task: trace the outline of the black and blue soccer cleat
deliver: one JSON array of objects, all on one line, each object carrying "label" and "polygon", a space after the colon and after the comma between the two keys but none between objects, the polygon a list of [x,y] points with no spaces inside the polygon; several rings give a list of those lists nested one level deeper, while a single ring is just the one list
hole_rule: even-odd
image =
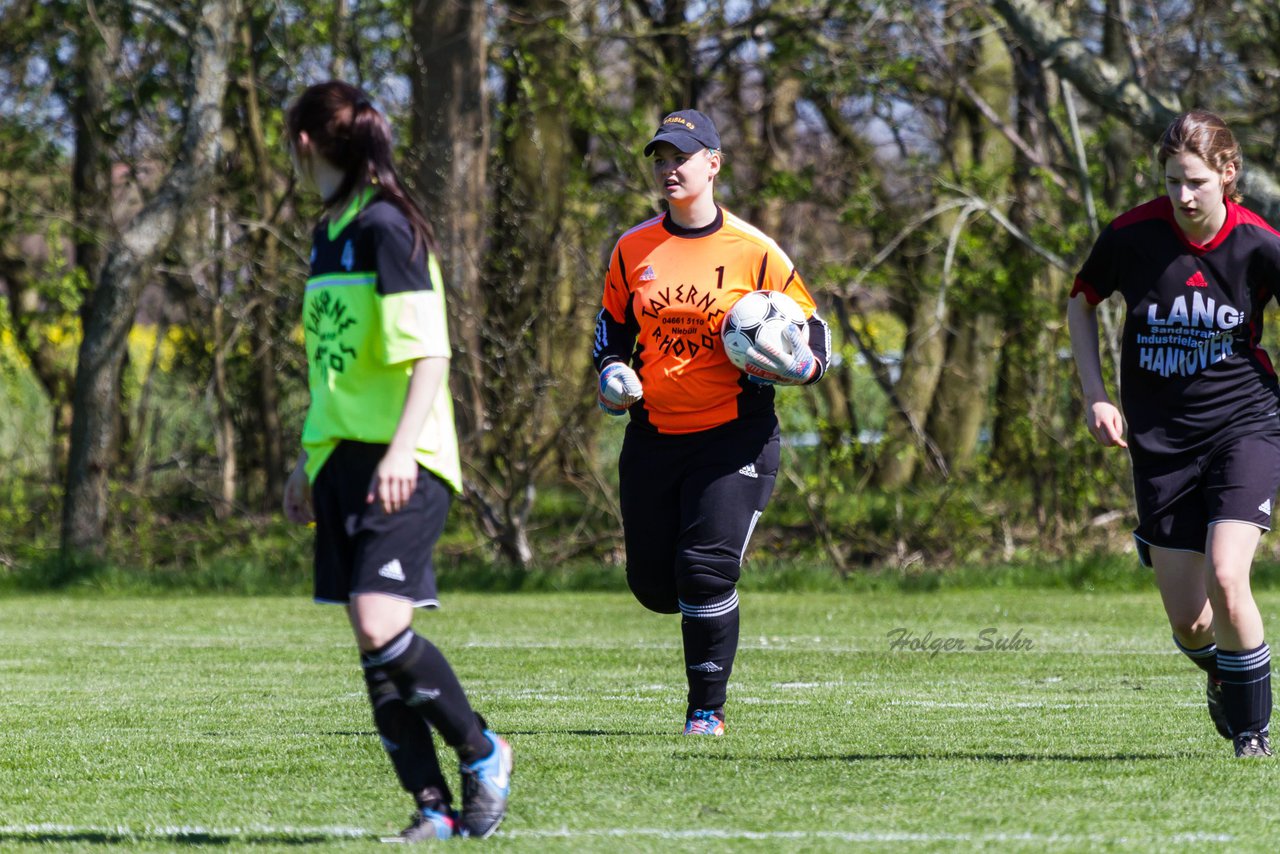
[{"label": "black and blue soccer cleat", "polygon": [[462,788],[462,806],[460,819],[463,835],[473,837],[484,838],[493,834],[505,816],[510,789],[510,781],[513,770],[513,751],[507,742],[487,729],[482,733],[495,747],[488,757],[466,764],[460,764]]},{"label": "black and blue soccer cleat", "polygon": [[723,713],[712,710],[696,709],[692,713],[686,722],[683,735],[697,735],[720,736],[725,735],[725,726]]},{"label": "black and blue soccer cleat", "polygon": [[382,842],[393,843],[413,843],[429,841],[433,839],[446,840],[458,834],[459,829],[457,816],[451,811],[440,811],[426,808],[422,808],[415,814],[411,824],[396,836],[383,838]]}]

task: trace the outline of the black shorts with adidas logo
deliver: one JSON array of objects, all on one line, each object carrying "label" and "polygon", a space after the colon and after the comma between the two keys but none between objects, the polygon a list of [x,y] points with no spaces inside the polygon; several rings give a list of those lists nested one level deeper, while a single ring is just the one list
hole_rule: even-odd
[{"label": "black shorts with adidas logo", "polygon": [[1134,532],[1140,558],[1145,566],[1151,566],[1149,546],[1181,551],[1204,553],[1209,527],[1216,522],[1236,521],[1254,525],[1267,532],[1271,527],[1273,501],[1280,484],[1280,429],[1271,428],[1246,433],[1224,440],[1207,453],[1192,458],[1182,455],[1160,459],[1134,468],[1135,493],[1139,522]]},{"label": "black shorts with adidas logo", "polygon": [[315,561],[315,598],[316,602],[346,604],[354,594],[379,593],[410,601],[415,607],[436,607],[438,603],[432,552],[443,530],[452,496],[450,488],[432,472],[420,467],[417,485],[407,504],[394,514],[386,514],[379,501],[367,502],[366,497],[375,470],[386,451],[387,445],[344,441],[336,447],[319,472],[312,488],[316,522]]},{"label": "black shorts with adidas logo", "polygon": [[620,501],[629,581],[649,589],[665,588],[661,610],[676,613],[678,589],[691,581],[683,575],[716,572],[737,583],[740,564],[753,530],[772,494],[780,462],[780,435],[777,417],[772,410],[745,416],[708,430],[682,434],[660,433],[635,421],[628,424],[619,459]]}]

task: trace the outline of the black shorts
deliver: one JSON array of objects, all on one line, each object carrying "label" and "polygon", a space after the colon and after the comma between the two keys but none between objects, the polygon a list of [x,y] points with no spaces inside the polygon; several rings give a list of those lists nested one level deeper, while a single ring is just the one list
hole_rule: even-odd
[{"label": "black shorts", "polygon": [[432,552],[443,530],[452,496],[450,488],[438,477],[420,466],[417,484],[406,505],[394,514],[387,514],[377,500],[370,504],[365,499],[375,470],[386,450],[387,445],[344,441],[337,446],[318,473],[312,489],[316,520],[315,563],[315,601],[323,603],[345,604],[355,595],[370,593],[383,594],[411,602],[414,607],[437,607],[438,603]]},{"label": "black shorts", "polygon": [[1210,453],[1197,458],[1162,461],[1134,469],[1135,492],[1139,522],[1134,534],[1142,564],[1151,567],[1149,546],[1179,551],[1204,553],[1209,527],[1217,522],[1236,521],[1254,525],[1265,531],[1270,530],[1273,499],[1280,484],[1280,431],[1269,430],[1246,434],[1223,442]]},{"label": "black shorts", "polygon": [[753,530],[771,497],[779,467],[780,443],[778,420],[772,411],[742,418],[706,431],[687,434],[660,434],[633,423],[628,426],[619,461],[621,511],[624,530],[628,578],[633,590],[646,589],[649,608],[670,613],[676,612],[681,587],[692,580],[682,575],[693,566],[700,572],[714,571],[733,583],[738,581],[741,562]]}]

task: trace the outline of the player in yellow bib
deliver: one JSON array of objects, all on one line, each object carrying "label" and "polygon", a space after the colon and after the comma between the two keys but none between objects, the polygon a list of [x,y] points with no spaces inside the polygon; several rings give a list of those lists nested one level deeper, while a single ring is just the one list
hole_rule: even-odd
[{"label": "player in yellow bib", "polygon": [[[285,115],[287,140],[301,181],[324,198],[325,216],[315,229],[303,313],[311,401],[302,434],[303,452],[285,490],[285,513],[292,522],[316,522],[315,599],[345,605],[355,634],[376,726],[402,785],[416,800],[414,820],[394,841],[491,835],[505,814],[512,763],[510,746],[484,726],[441,651],[411,628],[414,608],[437,606],[432,553],[461,480],[447,375],[450,356],[443,291],[431,225],[401,186],[394,167],[389,124],[362,91],[335,80],[307,88]],[[462,787],[461,813],[454,813],[451,794],[436,757],[431,729],[438,730],[459,757]]]}]

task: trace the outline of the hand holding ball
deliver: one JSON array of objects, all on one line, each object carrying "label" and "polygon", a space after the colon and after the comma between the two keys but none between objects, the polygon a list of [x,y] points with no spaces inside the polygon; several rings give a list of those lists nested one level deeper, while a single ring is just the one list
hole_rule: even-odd
[{"label": "hand holding ball", "polygon": [[800,385],[812,378],[817,369],[816,360],[805,339],[805,318],[802,308],[792,299],[779,291],[763,290],[746,294],[735,303],[727,314],[721,327],[721,336],[728,358],[753,381],[766,384]]}]

